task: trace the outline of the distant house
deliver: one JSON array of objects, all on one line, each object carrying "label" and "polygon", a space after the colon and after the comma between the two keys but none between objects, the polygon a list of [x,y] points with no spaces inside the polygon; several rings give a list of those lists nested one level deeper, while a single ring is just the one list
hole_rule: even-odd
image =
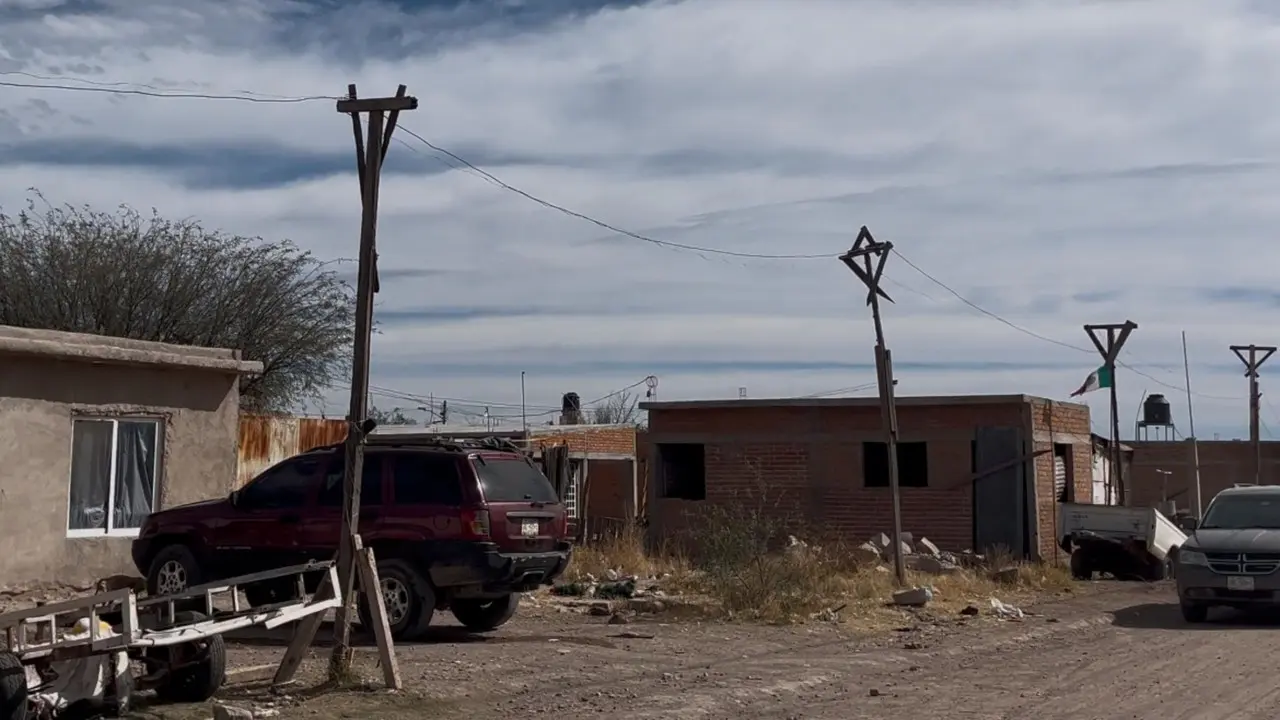
[{"label": "distant house", "polygon": [[103,576],[133,571],[129,545],[150,513],[158,508],[227,495],[235,480],[240,375],[262,372],[261,363],[242,361],[238,351],[189,347],[98,336],[0,326],[0,535],[17,551],[0,554],[0,587],[17,587],[44,582],[84,586]]},{"label": "distant house", "polygon": [[[655,544],[698,528],[700,514],[709,506],[752,502],[780,520],[857,542],[892,529],[888,461],[879,401],[873,398],[779,398],[641,403],[649,422],[646,445],[651,471],[648,512],[650,539]],[[897,448],[903,530],[927,538],[949,550],[1002,548],[1019,557],[1051,557],[1059,550],[1055,540],[1058,501],[1089,502],[1091,449],[1088,406],[1023,395],[898,397],[897,412],[900,434]]]},{"label": "distant house", "polygon": [[[1091,435],[1093,445],[1091,492],[1093,504],[1119,505],[1119,493],[1116,481],[1111,453],[1111,440],[1095,433]],[[1121,474],[1129,494],[1129,505],[1133,505],[1135,483],[1133,476],[1133,468],[1134,448],[1122,442],[1120,446],[1122,457]]]}]

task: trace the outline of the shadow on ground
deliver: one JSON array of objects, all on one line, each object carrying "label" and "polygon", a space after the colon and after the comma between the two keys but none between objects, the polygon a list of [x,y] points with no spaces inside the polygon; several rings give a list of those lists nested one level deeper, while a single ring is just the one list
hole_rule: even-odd
[{"label": "shadow on ground", "polygon": [[1211,608],[1207,623],[1188,623],[1182,617],[1179,606],[1175,603],[1145,603],[1124,608],[1113,612],[1112,624],[1118,627],[1137,629],[1174,629],[1194,631],[1203,630],[1280,630],[1280,612],[1242,612],[1227,608]]},{"label": "shadow on ground", "polygon": [[[397,647],[418,645],[483,643],[494,644],[561,642],[567,644],[582,645],[613,649],[616,643],[600,638],[569,635],[525,634],[504,630],[489,634],[473,633],[459,626],[430,627],[427,633],[419,641],[396,641]],[[293,636],[293,628],[288,626],[271,630],[255,627],[226,634],[227,640],[238,645],[258,647],[283,647],[289,644]],[[334,640],[333,623],[326,623],[317,631],[312,647],[331,647]],[[353,629],[352,645],[356,647],[375,647],[375,641],[372,635]]]}]

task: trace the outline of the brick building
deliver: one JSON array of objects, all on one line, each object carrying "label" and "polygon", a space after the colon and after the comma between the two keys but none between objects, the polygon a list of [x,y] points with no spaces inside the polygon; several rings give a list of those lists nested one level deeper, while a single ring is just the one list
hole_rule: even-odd
[{"label": "brick building", "polygon": [[[1193,494],[1194,465],[1190,440],[1175,441],[1137,441],[1129,443],[1134,449],[1131,474],[1129,505],[1155,508],[1167,493],[1178,509],[1194,509],[1195,501]],[[1197,444],[1200,465],[1201,495],[1205,505],[1220,491],[1237,483],[1255,483],[1257,456],[1251,442],[1240,440],[1212,441],[1199,440]],[[1280,484],[1280,441],[1264,441],[1260,443],[1262,453],[1261,484]]]},{"label": "brick building", "polygon": [[[858,541],[891,528],[887,464],[878,400],[863,398],[656,402],[641,405],[649,414],[649,429],[643,445],[651,470],[648,485],[648,515],[651,537],[655,543],[688,530],[702,508],[715,503],[760,502],[789,521]],[[900,438],[899,456],[903,529],[953,550],[1002,546],[1021,556],[1054,558],[1058,498],[1089,503],[1092,493],[1092,445],[1088,406],[1020,395],[905,398],[897,399]]]}]

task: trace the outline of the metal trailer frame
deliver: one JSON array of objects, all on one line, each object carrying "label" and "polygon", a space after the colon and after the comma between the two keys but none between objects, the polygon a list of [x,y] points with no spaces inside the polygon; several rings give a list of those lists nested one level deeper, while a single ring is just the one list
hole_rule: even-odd
[{"label": "metal trailer frame", "polygon": [[[0,630],[4,630],[7,648],[25,666],[34,666],[41,675],[42,684],[27,689],[32,693],[42,691],[54,678],[49,676],[51,663],[101,655],[125,652],[131,660],[146,660],[149,673],[135,686],[139,689],[161,688],[176,670],[207,661],[207,649],[175,666],[171,660],[159,659],[153,649],[167,648],[169,659],[183,655],[175,651],[183,646],[199,647],[202,642],[234,630],[257,626],[273,629],[340,606],[336,568],[332,562],[316,562],[239,576],[194,587],[177,594],[139,599],[132,589],[109,591],[53,604],[0,614]],[[253,608],[245,607],[238,592],[248,585],[292,576],[301,599]],[[307,597],[305,575],[325,571],[332,595]],[[70,626],[83,617],[89,617],[88,637],[65,638]],[[203,620],[176,622],[177,613],[198,607],[203,610]],[[215,608],[215,599],[229,595],[231,611]],[[111,625],[117,634],[105,637],[101,630],[101,621]],[[128,697],[114,697],[119,710],[127,705]],[[162,666],[152,673],[150,665]]]}]

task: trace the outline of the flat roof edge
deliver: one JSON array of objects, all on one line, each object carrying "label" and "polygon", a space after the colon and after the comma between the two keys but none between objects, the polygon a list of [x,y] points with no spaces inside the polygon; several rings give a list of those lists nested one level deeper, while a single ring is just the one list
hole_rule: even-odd
[{"label": "flat roof edge", "polygon": [[[752,408],[775,408],[796,407],[800,408],[841,407],[878,407],[879,397],[835,398],[802,398],[771,398],[643,402],[638,405],[642,410],[672,410]],[[1023,394],[1002,395],[930,396],[905,396],[894,399],[898,406],[952,406],[1006,404],[1019,404],[1035,402],[1047,402],[1051,399]],[[1081,405],[1078,403],[1052,400],[1056,405]]]},{"label": "flat roof edge", "polygon": [[171,346],[156,343],[165,350],[146,350],[137,348],[86,342],[72,342],[0,335],[0,354],[44,358],[82,363],[197,370],[232,375],[259,375],[264,369],[262,362],[239,360],[229,350],[223,358],[207,352],[188,354],[168,351]]}]

